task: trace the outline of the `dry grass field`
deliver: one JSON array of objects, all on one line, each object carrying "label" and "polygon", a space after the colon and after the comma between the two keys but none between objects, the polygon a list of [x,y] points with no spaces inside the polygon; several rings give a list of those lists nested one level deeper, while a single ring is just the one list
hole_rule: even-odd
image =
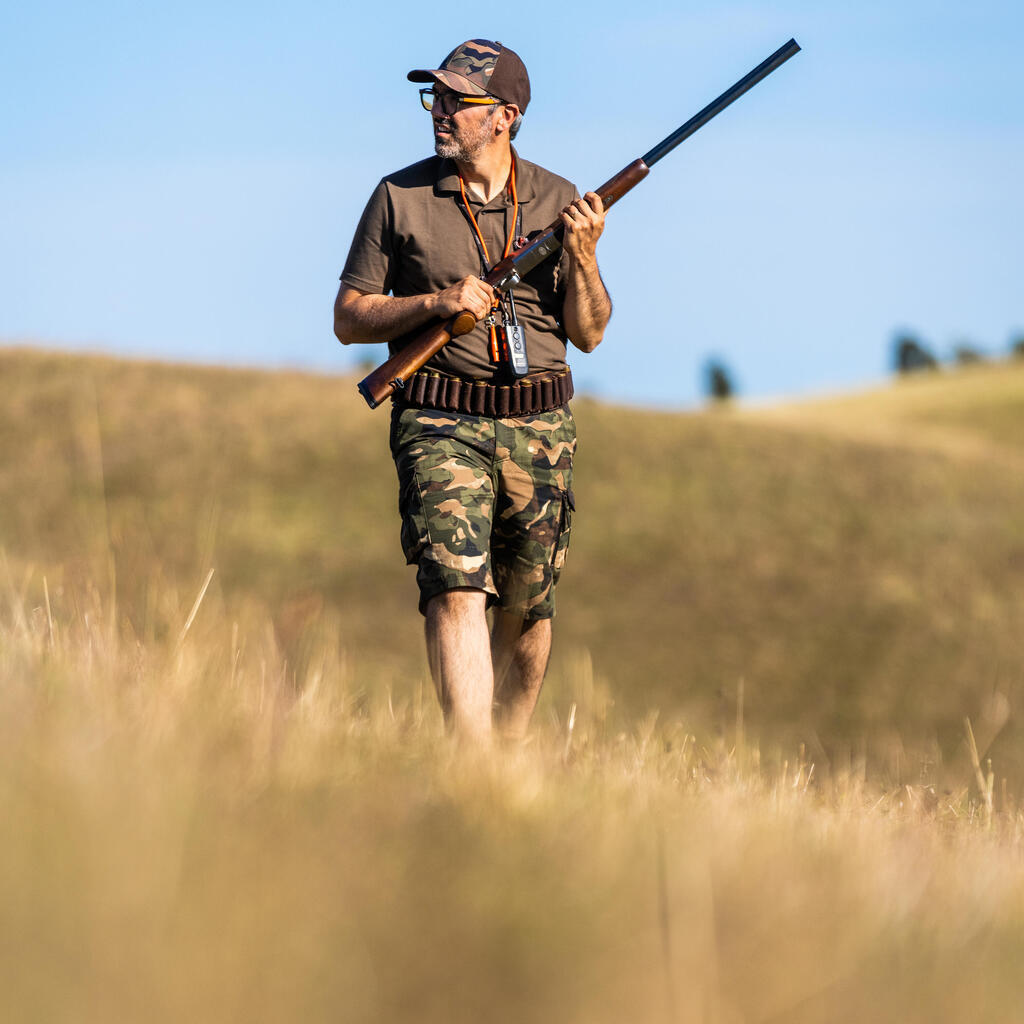
[{"label": "dry grass field", "polygon": [[20,1022],[220,1021],[473,1022],[1011,1022],[1024,1020],[1024,762],[1019,721],[1024,614],[1024,368],[984,368],[818,403],[671,416],[576,403],[582,441],[573,545],[560,598],[555,658],[530,744],[480,760],[449,745],[425,675],[411,574],[399,563],[385,412],[368,413],[347,380],[161,365],[0,349],[0,821],[0,1004],[2,1019]]}]

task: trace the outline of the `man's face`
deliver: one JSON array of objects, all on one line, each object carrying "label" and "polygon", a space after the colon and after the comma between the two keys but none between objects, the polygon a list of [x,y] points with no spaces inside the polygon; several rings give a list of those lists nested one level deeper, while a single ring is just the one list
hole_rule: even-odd
[{"label": "man's face", "polygon": [[[472,162],[494,137],[493,126],[493,117],[498,105],[475,105],[463,107],[452,114],[444,113],[441,103],[436,103],[431,113],[433,125],[436,154],[441,157],[467,163]],[[434,87],[438,97],[455,94],[437,82]]]}]

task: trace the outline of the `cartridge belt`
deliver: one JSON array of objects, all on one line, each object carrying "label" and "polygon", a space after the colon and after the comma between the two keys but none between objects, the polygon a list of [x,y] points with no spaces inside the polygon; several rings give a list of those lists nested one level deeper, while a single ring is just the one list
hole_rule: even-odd
[{"label": "cartridge belt", "polygon": [[568,367],[561,371],[532,374],[508,385],[498,385],[479,380],[464,379],[429,370],[418,371],[407,380],[404,389],[394,392],[394,402],[401,406],[436,409],[469,415],[503,418],[538,414],[555,410],[566,404],[574,394],[571,372]]}]

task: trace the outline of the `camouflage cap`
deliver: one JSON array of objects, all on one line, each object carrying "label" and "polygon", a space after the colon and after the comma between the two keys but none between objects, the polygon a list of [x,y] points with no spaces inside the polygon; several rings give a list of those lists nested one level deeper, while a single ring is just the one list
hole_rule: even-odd
[{"label": "camouflage cap", "polygon": [[499,42],[481,39],[474,39],[463,43],[449,54],[437,70],[411,70],[406,77],[413,82],[425,82],[438,81],[456,92],[477,96],[489,95],[515,105],[524,113],[531,97],[528,74],[520,56]]}]

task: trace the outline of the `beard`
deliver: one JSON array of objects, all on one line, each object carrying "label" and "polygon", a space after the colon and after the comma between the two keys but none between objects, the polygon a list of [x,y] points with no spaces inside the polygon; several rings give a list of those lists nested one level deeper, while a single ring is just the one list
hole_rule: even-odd
[{"label": "beard", "polygon": [[[484,118],[475,124],[457,124],[453,116],[446,116],[437,120],[434,125],[435,135],[435,152],[437,156],[465,163],[471,163],[487,144],[492,136],[491,125],[493,106]],[[449,134],[442,136],[437,135],[437,127],[443,127]]]}]

